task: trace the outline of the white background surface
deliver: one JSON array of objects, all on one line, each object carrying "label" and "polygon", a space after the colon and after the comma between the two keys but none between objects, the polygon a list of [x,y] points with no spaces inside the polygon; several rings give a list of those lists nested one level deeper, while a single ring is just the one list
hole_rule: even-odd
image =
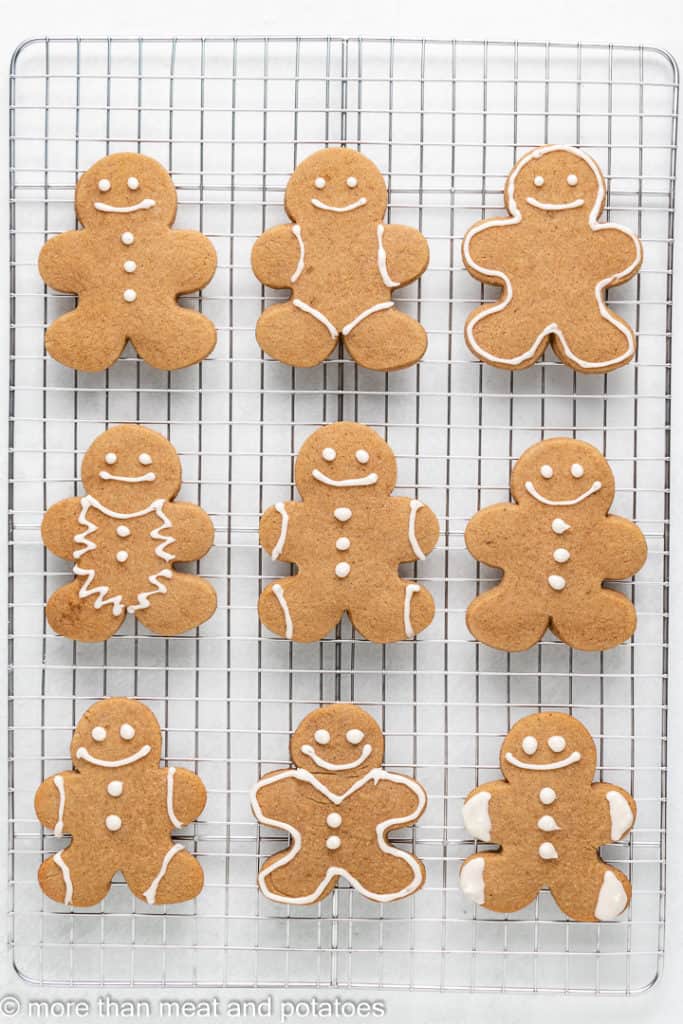
[{"label": "white background surface", "polygon": [[[12,6],[2,3],[2,67],[7,69],[14,46],[26,37],[41,35],[155,35],[270,34],[396,36],[473,39],[485,38],[563,41],[645,43],[666,48],[683,64],[683,6],[674,0],[650,0],[646,3],[587,0],[544,2],[536,0],[460,4],[435,0],[396,3],[347,0],[337,5],[325,0],[250,0],[249,4],[191,3],[186,0],[131,0],[122,4],[45,0]],[[680,454],[680,401],[674,404],[672,527],[672,628],[670,744],[667,959],[663,977],[650,993],[629,999],[492,996],[427,996],[423,994],[385,993],[388,1021],[425,1023],[484,1021],[494,1013],[500,1021],[533,1024],[552,1014],[556,1022],[573,1021],[579,1013],[585,1021],[680,1021],[681,1007],[678,978],[683,964],[683,903],[681,896],[681,859],[683,758],[678,738],[682,725],[677,688],[681,649],[676,626],[680,613],[680,545],[677,515],[681,473],[677,465]],[[683,383],[676,342],[683,328],[679,296],[674,312],[674,395],[680,395]],[[1,321],[6,324],[7,249],[2,262],[3,283],[0,296]],[[7,235],[6,173],[2,175],[1,218]],[[0,81],[0,105],[7,110],[7,72]],[[676,267],[681,256],[679,216]],[[12,977],[7,978],[4,991],[12,992]],[[6,167],[6,137],[0,141]]]}]

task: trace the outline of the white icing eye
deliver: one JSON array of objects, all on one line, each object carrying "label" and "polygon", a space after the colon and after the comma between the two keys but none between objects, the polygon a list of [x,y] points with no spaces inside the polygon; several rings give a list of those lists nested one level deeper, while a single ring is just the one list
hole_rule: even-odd
[{"label": "white icing eye", "polygon": [[525,736],[522,742],[522,748],[525,753],[530,756],[536,753],[538,747],[538,743],[535,737],[531,736]]},{"label": "white icing eye", "polygon": [[346,184],[349,188],[353,188],[357,187],[358,183],[357,178],[351,176],[347,178]]},{"label": "white icing eye", "polygon": [[584,468],[581,464],[575,463],[571,467],[571,474],[574,478],[578,479],[584,476]]},{"label": "white icing eye", "polygon": [[314,739],[317,744],[321,745],[325,745],[329,744],[330,740],[330,735],[328,731],[324,729],[318,729],[314,734]]},{"label": "white icing eye", "polygon": [[562,752],[566,747],[566,740],[561,736],[551,736],[548,740],[548,745],[551,750],[556,753]]},{"label": "white icing eye", "polygon": [[536,175],[534,179],[534,185],[539,188],[543,186],[544,184],[544,180],[543,176],[539,175]]},{"label": "white icing eye", "polygon": [[578,178],[576,174],[571,173],[566,177],[567,184],[573,187],[578,184]]},{"label": "white icing eye", "polygon": [[314,182],[315,188],[320,190],[324,188],[326,184],[326,180],[322,177],[317,177]]},{"label": "white icing eye", "polygon": [[97,726],[92,729],[91,733],[92,739],[98,742],[103,742],[106,738],[107,732],[105,728],[101,726]]},{"label": "white icing eye", "polygon": [[127,723],[121,725],[119,732],[121,737],[121,738],[128,741],[133,739],[135,735],[135,730],[133,726]]},{"label": "white icing eye", "polygon": [[330,447],[327,447],[322,450],[322,457],[326,462],[330,462],[334,461],[336,457],[336,450]]},{"label": "white icing eye", "polygon": [[98,181],[98,188],[100,192],[104,193],[108,192],[111,188],[111,183],[108,179],[104,178]]},{"label": "white icing eye", "polygon": [[357,729],[350,729],[346,734],[346,739],[349,743],[353,745],[357,745],[361,743],[364,738],[364,734],[361,730]]},{"label": "white icing eye", "polygon": [[138,457],[138,461],[143,465],[147,466],[152,464],[152,457],[148,453],[142,452]]},{"label": "white icing eye", "polygon": [[139,189],[140,185],[139,180],[133,176],[128,178],[127,184],[129,189],[134,190]]},{"label": "white icing eye", "polygon": [[104,455],[104,460],[107,465],[114,465],[117,461],[117,456],[114,452],[109,452]]},{"label": "white icing eye", "polygon": [[545,479],[549,479],[553,477],[553,468],[549,465],[545,464],[540,467],[540,475]]},{"label": "white icing eye", "polygon": [[364,465],[368,463],[370,457],[367,451],[363,449],[358,449],[355,454],[356,459],[359,463]]}]

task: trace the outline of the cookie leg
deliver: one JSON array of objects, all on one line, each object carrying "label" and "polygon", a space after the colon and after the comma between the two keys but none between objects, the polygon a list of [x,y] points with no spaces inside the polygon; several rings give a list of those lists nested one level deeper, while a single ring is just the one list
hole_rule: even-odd
[{"label": "cookie leg", "polygon": [[579,921],[610,921],[616,919],[627,907],[631,898],[631,885],[626,876],[618,869],[601,861],[597,856],[592,862],[577,862],[575,871],[559,874],[551,887],[551,892],[559,907],[567,916]]},{"label": "cookie leg", "polygon": [[349,871],[358,886],[368,898],[384,902],[403,898],[418,890],[423,884],[426,876],[424,866],[420,860],[404,851],[398,857],[378,849],[364,850],[362,855]]},{"label": "cookie leg", "polygon": [[46,616],[49,624],[56,634],[72,639],[87,642],[103,642],[115,634],[124,620],[124,614],[114,615],[110,604],[97,609],[93,598],[82,599],[79,594],[82,584],[76,580],[54,592],[48,600],[46,608]]},{"label": "cookie leg", "polygon": [[476,639],[496,649],[510,651],[520,651],[529,649],[541,639],[549,623],[549,617],[546,613],[535,608],[529,602],[528,591],[523,587],[501,583],[472,601],[466,612],[466,621],[468,629]]},{"label": "cookie leg", "polygon": [[153,856],[141,853],[138,860],[124,868],[123,874],[131,890],[136,897],[151,905],[159,905],[183,902],[193,899],[201,892],[204,882],[203,870],[195,857],[179,843],[171,843],[166,849],[162,848],[154,852]]},{"label": "cookie leg", "polygon": [[173,572],[171,578],[163,583],[167,592],[149,597],[149,607],[135,612],[136,617],[140,623],[153,632],[163,636],[174,636],[196,628],[211,617],[216,609],[217,599],[215,590],[206,580],[194,574]]},{"label": "cookie leg", "polygon": [[411,366],[420,360],[426,351],[427,343],[427,335],[421,324],[407,314],[392,307],[371,314],[360,321],[344,338],[349,353],[358,364],[369,369],[384,371],[396,370]]},{"label": "cookie leg", "polygon": [[293,577],[283,578],[268,586],[261,594],[258,606],[259,617],[264,625],[275,634],[290,640],[307,643],[320,640],[338,623],[343,610],[317,583],[299,574]]},{"label": "cookie leg", "polygon": [[434,616],[435,608],[433,597],[426,587],[413,581],[395,577],[374,584],[366,578],[363,585],[354,590],[349,610],[349,615],[354,626],[367,640],[378,643],[388,643],[413,638],[430,624]]},{"label": "cookie leg", "polygon": [[292,860],[288,860],[291,850],[287,849],[280,852],[267,859],[259,870],[258,885],[264,895],[279,902],[310,904],[322,899],[330,893],[337,883],[338,875],[335,871],[326,882],[328,866],[318,850],[311,854],[302,849]]},{"label": "cookie leg", "polygon": [[514,300],[502,310],[496,309],[497,304],[486,304],[473,311],[467,319],[465,327],[465,338],[469,348],[480,359],[495,366],[512,370],[528,367],[540,358],[550,339],[544,332],[550,321],[543,310],[538,317],[532,319],[530,306],[520,298],[518,302]]},{"label": "cookie leg", "polygon": [[77,308],[56,319],[47,329],[45,339],[47,351],[51,357],[64,365],[74,369],[92,372],[103,371],[112,365],[119,357],[126,343],[125,330],[113,319],[82,304]]},{"label": "cookie leg", "polygon": [[562,326],[563,341],[558,335],[553,337],[553,346],[558,356],[576,369],[591,372],[605,372],[619,367],[629,362],[635,353],[635,340],[632,328],[620,317],[610,310],[610,320],[601,315],[599,307],[581,309],[581,314],[573,319],[571,323]]},{"label": "cookie leg", "polygon": [[310,313],[295,306],[293,301],[269,306],[261,315],[256,325],[256,339],[263,350],[275,360],[297,367],[313,367],[329,356],[337,344],[339,337],[338,332],[334,333],[323,323]]},{"label": "cookie leg", "polygon": [[533,901],[541,886],[540,881],[531,863],[527,863],[504,852],[475,853],[465,860],[460,870],[460,885],[464,894],[475,903],[488,909],[500,913],[511,913],[521,909]]},{"label": "cookie leg", "polygon": [[142,359],[155,368],[168,371],[181,369],[201,361],[211,353],[216,343],[216,329],[213,323],[204,315],[173,303],[145,317],[131,333],[131,341]]},{"label": "cookie leg", "polygon": [[109,890],[115,867],[97,863],[92,846],[87,849],[79,849],[73,845],[44,861],[38,870],[38,881],[41,888],[48,897],[58,903],[82,907],[95,905],[103,899]]},{"label": "cookie leg", "polygon": [[575,603],[567,613],[554,615],[550,627],[560,640],[572,647],[582,650],[605,650],[616,646],[630,639],[636,629],[636,612],[632,603],[624,594],[605,588],[600,588],[593,595],[583,596],[581,601]]}]

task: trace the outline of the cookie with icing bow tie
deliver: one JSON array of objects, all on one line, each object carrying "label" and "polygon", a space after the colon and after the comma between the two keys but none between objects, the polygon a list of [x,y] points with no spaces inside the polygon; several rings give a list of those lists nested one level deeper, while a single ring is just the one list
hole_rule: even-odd
[{"label": "cookie with icing bow tie", "polygon": [[482,563],[503,570],[503,578],[497,585],[476,597],[467,610],[467,625],[474,637],[492,647],[507,651],[525,650],[537,643],[548,628],[567,645],[582,650],[605,650],[628,640],[636,629],[636,610],[627,596],[603,585],[606,580],[624,580],[638,572],[647,558],[647,546],[640,528],[629,520],[609,513],[615,490],[613,474],[604,456],[590,444],[569,438],[552,438],[533,445],[519,459],[512,472],[511,491],[514,502],[497,504],[477,512],[465,530],[465,543],[471,554]]},{"label": "cookie with icing bow tie", "polygon": [[378,725],[368,713],[353,704],[328,705],[308,714],[292,735],[290,750],[294,767],[265,774],[251,791],[251,808],[259,823],[287,831],[290,837],[290,846],[268,858],[257,875],[260,892],[275,902],[297,905],[312,904],[326,897],[342,878],[364,896],[379,903],[395,901],[415,893],[425,882],[425,867],[419,859],[389,840],[390,831],[414,824],[426,809],[427,797],[421,785],[411,777],[383,769],[384,738]]},{"label": "cookie with icing bow tie", "polygon": [[172,840],[171,833],[195,820],[203,812],[207,793],[199,776],[181,767],[160,768],[161,732],[153,713],[139,701],[126,698],[109,698],[92,705],[78,722],[70,748],[74,770],[61,772],[43,781],[35,796],[35,812],[42,825],[58,836],[71,835],[70,844],[43,862],[37,875],[41,889],[52,900],[72,907],[94,906],[106,896],[115,873],[120,870],[134,895],[148,904],[169,904],[194,899],[203,888],[203,872],[198,862],[182,844]]},{"label": "cookie with icing bow tie", "polygon": [[460,874],[461,890],[477,904],[499,913],[512,913],[531,903],[541,888],[548,888],[563,912],[577,921],[610,921],[622,914],[631,900],[631,886],[626,874],[599,858],[598,847],[623,840],[634,825],[637,805],[629,793],[613,784],[592,782],[596,766],[595,744],[581,721],[557,711],[528,715],[513,726],[502,744],[499,763],[506,781],[493,781],[474,789],[464,801],[463,816],[466,829],[479,841],[500,845],[499,852],[477,852],[464,861]]},{"label": "cookie with icing bow tie", "polygon": [[171,230],[176,215],[177,199],[175,187],[166,169],[157,161],[137,153],[115,153],[101,159],[80,177],[76,190],[76,211],[83,230],[64,232],[47,241],[39,254],[39,272],[46,283],[57,291],[78,295],[78,306],[49,325],[46,334],[46,350],[57,361],[76,370],[101,371],[115,363],[129,340],[141,358],[160,370],[177,370],[206,358],[216,345],[216,328],[202,313],[179,306],[176,298],[206,286],[215,273],[217,257],[211,241],[198,231]]},{"label": "cookie with icing bow tie", "polygon": [[383,223],[387,205],[387,188],[379,169],[366,157],[351,148],[329,148],[314,153],[297,166],[285,191],[285,207],[292,224],[272,227],[257,239],[252,252],[252,268],[257,278],[268,287],[292,290],[289,301],[268,307],[257,322],[256,337],[262,349],[276,360],[298,367],[312,367],[328,357],[342,338],[350,355],[365,368],[384,371],[400,369],[416,363],[423,356],[428,341],[420,323],[395,308],[392,292],[422,276],[428,264],[429,252],[425,237],[413,227]]}]

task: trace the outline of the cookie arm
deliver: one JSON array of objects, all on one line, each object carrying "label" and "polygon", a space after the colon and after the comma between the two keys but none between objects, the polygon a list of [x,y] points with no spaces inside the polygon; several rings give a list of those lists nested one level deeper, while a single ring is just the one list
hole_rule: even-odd
[{"label": "cookie arm", "polygon": [[500,812],[511,793],[508,782],[497,780],[478,787],[469,793],[464,802],[462,811],[464,826],[468,833],[478,840],[489,843],[502,844],[502,836],[496,832],[496,823],[500,817]]},{"label": "cookie arm", "polygon": [[[378,228],[378,258],[381,274],[386,283],[391,282],[390,287],[396,287],[408,284],[423,274],[429,263],[429,247],[426,239],[419,230],[409,226],[394,224],[380,224]],[[384,249],[386,265],[382,266],[382,249]],[[386,269],[386,276],[381,272]]]},{"label": "cookie arm", "polygon": [[482,220],[473,225],[464,236],[462,246],[462,258],[467,269],[478,279],[486,283],[497,284],[504,284],[504,274],[503,267],[514,237],[510,232],[515,222],[511,219],[504,220]]},{"label": "cookie arm", "polygon": [[426,505],[417,499],[401,498],[391,498],[390,503],[392,514],[387,525],[387,538],[392,538],[392,544],[397,544],[398,548],[397,557],[400,562],[412,562],[422,560],[434,549],[438,541],[440,531],[439,522],[433,511]]},{"label": "cookie arm", "polygon": [[48,240],[41,249],[38,260],[38,267],[41,277],[52,288],[63,293],[78,293],[86,283],[85,278],[87,263],[87,255],[84,249],[83,238],[84,232],[73,230],[58,235]]},{"label": "cookie arm", "polygon": [[66,771],[49,777],[42,782],[36,792],[34,799],[34,807],[37,818],[43,826],[58,835],[64,834],[63,820],[66,809],[67,792],[71,793],[77,777],[76,772]]},{"label": "cookie arm", "polygon": [[601,277],[608,277],[612,279],[603,287],[609,287],[628,280],[636,274],[642,264],[642,246],[639,239],[629,231],[615,225],[600,225],[595,233],[600,254],[600,259],[597,265],[597,270]]},{"label": "cookie arm", "polygon": [[427,802],[427,795],[421,784],[411,777],[395,773],[380,770],[381,779],[377,781],[374,793],[384,817],[387,822],[395,821],[387,831],[401,827],[403,823],[410,824],[418,819],[424,812]]},{"label": "cookie arm", "polygon": [[41,525],[41,534],[44,545],[54,554],[65,560],[72,560],[74,551],[78,546],[75,538],[82,528],[79,522],[79,518],[81,507],[81,500],[76,497],[70,497],[53,504],[45,513]]},{"label": "cookie arm", "polygon": [[204,287],[211,281],[216,270],[217,262],[217,254],[211,240],[200,232],[188,230],[169,230],[169,258],[172,263],[169,271],[177,294],[185,294]]},{"label": "cookie arm", "polygon": [[169,550],[175,561],[193,561],[202,557],[210,550],[214,539],[214,528],[211,520],[207,513],[200,507],[191,503],[181,502],[173,502],[165,504],[164,511],[171,521],[171,527],[164,532],[173,536],[174,542]]},{"label": "cookie arm", "polygon": [[635,523],[622,517],[609,515],[606,519],[600,531],[600,539],[596,546],[596,557],[603,579],[623,580],[633,575],[641,569],[647,558],[647,545],[643,533]]},{"label": "cookie arm", "polygon": [[467,548],[474,558],[488,566],[504,568],[510,551],[514,551],[519,545],[519,507],[510,503],[499,503],[478,511],[467,524],[464,537]]},{"label": "cookie arm", "polygon": [[278,502],[269,508],[262,514],[259,527],[259,540],[260,544],[274,560],[289,561],[295,561],[292,552],[292,528],[300,503],[291,501],[289,502]]},{"label": "cookie arm", "polygon": [[206,804],[206,789],[203,782],[195,773],[183,768],[170,768],[165,770],[167,778],[167,809],[170,821],[176,827],[188,824],[200,816]]},{"label": "cookie arm", "polygon": [[295,769],[285,769],[268,773],[261,777],[251,791],[250,798],[252,812],[259,822],[277,825],[286,829],[290,826],[296,828],[300,817],[310,813],[310,799],[318,800],[321,796],[312,786],[304,784],[295,774]]},{"label": "cookie arm", "polygon": [[625,837],[631,830],[635,821],[637,809],[635,801],[630,794],[618,786],[613,786],[607,783],[594,783],[591,787],[591,799],[598,810],[599,828],[595,840],[598,846],[619,841]]},{"label": "cookie arm", "polygon": [[266,231],[256,241],[251,252],[251,261],[254,274],[264,284],[273,288],[291,288],[299,268],[303,269],[304,248],[297,225],[277,225]]}]

